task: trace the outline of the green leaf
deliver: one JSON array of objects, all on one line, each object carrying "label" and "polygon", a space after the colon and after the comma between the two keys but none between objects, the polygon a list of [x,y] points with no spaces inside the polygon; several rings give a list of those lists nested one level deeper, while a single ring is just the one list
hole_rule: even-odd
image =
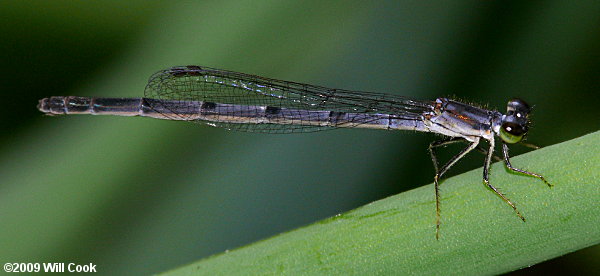
[{"label": "green leaf", "polygon": [[510,160],[514,166],[542,174],[555,186],[551,189],[538,179],[513,173],[504,168],[504,163],[495,163],[492,167],[491,183],[502,190],[516,205],[528,221],[522,222],[508,205],[483,185],[481,168],[442,181],[442,222],[440,240],[435,240],[435,213],[434,190],[431,184],[372,203],[357,209],[257,243],[217,255],[165,273],[169,275],[199,274],[218,275],[317,274],[420,274],[435,275],[458,274],[499,274],[525,267],[596,244],[600,243],[600,215],[598,203],[600,196],[600,131],[585,136],[528,153]]}]

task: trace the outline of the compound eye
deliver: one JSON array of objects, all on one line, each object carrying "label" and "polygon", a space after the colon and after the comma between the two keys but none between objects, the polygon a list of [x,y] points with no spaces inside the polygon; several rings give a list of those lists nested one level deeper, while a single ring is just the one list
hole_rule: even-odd
[{"label": "compound eye", "polygon": [[522,118],[526,117],[529,112],[530,114],[531,108],[531,107],[524,101],[520,99],[513,99],[508,102],[507,109],[507,115],[514,115],[520,118]]},{"label": "compound eye", "polygon": [[508,122],[504,122],[501,126],[500,133],[500,137],[504,142],[512,144],[515,143],[520,142],[526,133],[527,131],[527,127],[514,123]]}]

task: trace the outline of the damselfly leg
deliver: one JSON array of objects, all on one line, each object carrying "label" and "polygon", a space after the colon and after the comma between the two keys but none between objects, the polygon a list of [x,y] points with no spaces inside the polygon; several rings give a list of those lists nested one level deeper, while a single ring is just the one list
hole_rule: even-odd
[{"label": "damselfly leg", "polygon": [[532,176],[540,179],[541,180],[550,187],[554,186],[548,182],[542,175],[535,173],[516,168],[514,168],[511,164],[509,159],[509,155],[508,151],[509,151],[507,143],[503,143],[503,152],[505,164],[507,168],[515,172],[517,172]]},{"label": "damselfly leg", "polygon": [[437,141],[430,144],[429,149],[435,171],[434,182],[435,187],[436,209],[436,239],[439,239],[439,232],[441,216],[440,213],[440,201],[439,184],[439,180],[447,170],[468,153],[478,146],[479,141],[479,137],[473,137],[473,141],[465,148],[460,152],[454,156],[444,165],[440,168],[438,168],[438,163],[437,158],[435,152],[435,148],[455,143],[460,141],[463,139],[454,139]]}]

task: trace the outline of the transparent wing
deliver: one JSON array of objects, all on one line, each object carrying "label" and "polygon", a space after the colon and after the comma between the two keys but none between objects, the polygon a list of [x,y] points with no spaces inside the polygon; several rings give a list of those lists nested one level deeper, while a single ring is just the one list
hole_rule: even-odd
[{"label": "transparent wing", "polygon": [[311,116],[298,116],[298,121],[292,124],[257,123],[253,120],[238,120],[234,122],[216,122],[197,120],[193,121],[233,130],[256,132],[278,133],[305,132],[333,129],[337,126],[357,126],[376,120],[376,116],[363,116],[367,114],[387,114],[394,118],[417,119],[425,112],[432,110],[432,102],[416,101],[403,97],[388,94],[342,90],[273,79],[241,73],[199,66],[180,66],[160,71],[151,76],[145,90],[145,97],[160,100],[152,102],[156,105],[161,105],[161,100],[170,103],[164,106],[155,106],[154,110],[173,110],[165,116],[176,116],[185,120],[191,112],[180,112],[188,106],[191,108],[199,102],[207,103],[230,104],[244,107],[233,109],[221,116],[241,117],[237,113],[245,112],[243,118],[248,118],[248,113],[264,111],[264,107],[283,109],[294,111],[325,111],[351,114],[334,125],[324,126],[310,122]]}]

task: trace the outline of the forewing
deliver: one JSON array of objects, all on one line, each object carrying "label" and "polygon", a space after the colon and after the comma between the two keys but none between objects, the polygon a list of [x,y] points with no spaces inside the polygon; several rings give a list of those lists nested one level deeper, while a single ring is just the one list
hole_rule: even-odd
[{"label": "forewing", "polygon": [[[353,91],[327,88],[319,86],[279,80],[241,73],[205,67],[193,66],[181,66],[160,71],[151,76],[145,91],[145,97],[169,102],[169,106],[161,106],[155,110],[173,109],[178,111],[185,110],[186,106],[195,107],[201,102],[238,105],[246,107],[232,112],[260,112],[261,108],[268,107],[292,110],[305,110],[324,111],[357,114],[388,114],[395,118],[416,119],[432,107],[429,102],[415,101],[399,96],[389,94]],[[337,128],[334,126],[320,126],[301,121],[296,124],[262,124],[240,121],[234,123],[193,120],[219,127],[242,131],[276,133],[308,132]],[[370,122],[373,118],[369,116],[348,116],[347,120],[356,126]],[[177,116],[179,120],[189,117],[190,112],[171,112],[165,116]],[[232,113],[223,116],[237,116]],[[154,104],[161,104],[159,100]],[[344,125],[342,121],[338,125]]]}]

